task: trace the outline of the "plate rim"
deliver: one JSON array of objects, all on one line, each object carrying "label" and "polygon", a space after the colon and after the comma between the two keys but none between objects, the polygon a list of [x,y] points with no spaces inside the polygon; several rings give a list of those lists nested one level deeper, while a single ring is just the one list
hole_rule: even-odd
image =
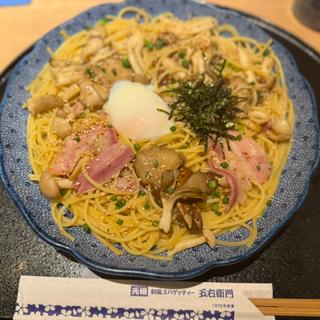
[{"label": "plate rim", "polygon": [[[305,202],[311,183],[311,179],[320,163],[320,146],[319,142],[320,136],[320,131],[318,119],[317,104],[313,89],[299,69],[289,50],[283,45],[277,41],[284,49],[294,63],[294,67],[298,73],[301,79],[306,85],[306,89],[309,93],[312,101],[312,108],[313,116],[316,116],[314,126],[317,133],[318,141],[318,148],[315,152],[314,162],[305,184],[300,202],[293,209],[289,211],[285,219],[274,228],[266,238],[260,241],[258,245],[240,257],[236,257],[225,260],[210,262],[183,273],[177,272],[146,271],[142,270],[125,269],[108,267],[101,263],[93,260],[80,253],[74,248],[60,242],[45,234],[39,229],[37,224],[30,218],[27,210],[16,191],[11,187],[10,182],[5,170],[3,157],[4,153],[3,141],[0,138],[0,177],[7,191],[17,207],[32,229],[41,239],[55,248],[69,254],[79,262],[87,266],[93,270],[105,274],[128,277],[137,276],[141,278],[181,280],[193,278],[207,272],[208,270],[236,264],[248,259],[262,250],[284,227],[295,215],[295,214]],[[23,63],[33,52],[42,39],[50,33],[63,25],[68,23],[88,11],[99,7],[120,3],[107,3],[94,6],[63,22],[49,31],[16,58],[5,70],[10,70],[10,66],[14,67],[5,88],[2,101],[0,103],[0,124],[4,107],[6,103],[8,89],[14,79],[14,72],[20,69]],[[258,22],[268,25],[288,36],[298,43],[320,58],[320,55],[312,48],[299,39],[285,30],[271,23],[253,15],[242,12],[238,10],[208,3],[204,4],[194,0],[189,0],[188,2],[232,12],[254,21],[256,27],[261,28],[257,23]],[[126,1],[119,4],[126,4]]]}]

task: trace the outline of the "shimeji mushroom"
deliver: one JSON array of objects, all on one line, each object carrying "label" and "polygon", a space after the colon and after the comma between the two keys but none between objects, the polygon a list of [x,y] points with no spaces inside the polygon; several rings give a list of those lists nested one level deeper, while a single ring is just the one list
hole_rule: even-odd
[{"label": "shimeji mushroom", "polygon": [[68,189],[73,188],[73,182],[70,180],[65,178],[57,177],[53,175],[48,171],[45,171],[41,176],[40,178],[39,185],[41,193],[47,198],[52,201],[56,200],[61,196],[60,191],[60,189]]}]

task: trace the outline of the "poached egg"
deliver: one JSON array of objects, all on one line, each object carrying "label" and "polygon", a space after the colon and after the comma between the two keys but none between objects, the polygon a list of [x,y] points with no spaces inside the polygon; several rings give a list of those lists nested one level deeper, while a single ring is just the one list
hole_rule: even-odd
[{"label": "poached egg", "polygon": [[173,121],[169,120],[167,114],[156,109],[161,109],[170,113],[170,110],[166,102],[158,95],[153,91],[152,86],[125,80],[121,80],[115,82],[111,88],[108,100],[102,109],[110,116],[112,125],[123,134],[133,140],[138,140],[153,139],[169,133],[170,129],[173,125]]}]

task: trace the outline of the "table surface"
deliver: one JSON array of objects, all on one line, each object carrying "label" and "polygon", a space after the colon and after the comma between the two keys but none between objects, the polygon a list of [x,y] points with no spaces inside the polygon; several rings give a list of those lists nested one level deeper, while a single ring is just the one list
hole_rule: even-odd
[{"label": "table surface", "polygon": [[[23,6],[0,7],[0,41],[1,45],[0,58],[0,72],[24,50],[48,31],[68,19],[93,6],[103,3],[111,2],[110,0],[70,0],[66,1],[60,0],[52,0],[48,1],[42,0],[32,0],[31,4]],[[206,2],[210,2],[224,6],[238,9],[253,14],[278,25],[299,37],[319,51],[320,51],[320,32],[315,31],[306,27],[297,20],[293,14],[292,10],[293,0],[214,0]],[[112,2],[120,2],[119,0],[112,0]]]},{"label": "table surface", "polygon": [[[261,252],[250,259],[237,265],[210,271],[194,281],[249,282],[272,282],[274,287],[274,293],[276,297],[299,298],[319,298],[320,277],[320,252],[316,244],[319,225],[318,207],[319,199],[320,170],[313,178],[309,194],[303,207],[283,231]],[[87,270],[79,264],[47,245],[34,234],[26,223],[0,183],[0,319],[12,316],[19,276],[23,274],[28,275],[82,277]],[[62,10],[62,1],[55,0],[47,1],[45,6],[43,1],[38,0],[28,7],[6,8],[0,8],[0,40],[8,36],[8,47],[2,47],[0,54],[1,65],[0,69],[45,32],[62,21],[102,1],[93,1],[77,0],[77,6],[74,0],[68,0]],[[305,41],[310,41],[320,49],[319,34],[305,28],[296,21],[290,12],[291,1],[283,0],[274,1],[270,0],[267,3],[274,3],[276,8],[287,7],[286,15],[295,22],[289,25],[290,29],[294,24],[299,30],[309,31],[309,37],[304,37]],[[311,84],[316,83],[316,92],[320,92],[320,86],[315,74],[320,74],[320,66],[316,71],[311,62],[297,60],[299,68],[303,71],[308,70],[312,78],[308,78]],[[13,25],[9,17],[3,14],[4,11],[11,12],[11,17],[16,16],[15,39],[9,38],[9,31],[4,29],[4,18]],[[225,1],[214,1],[223,5],[229,5],[244,10],[249,1]],[[267,10],[266,0],[250,1],[251,9],[258,16],[258,8],[262,11],[262,2]],[[36,21],[21,18],[17,21],[18,14],[27,10],[40,18]],[[270,13],[264,16],[276,22],[272,17],[276,17],[276,13]],[[25,27],[23,35],[17,32],[22,23]],[[5,64],[2,57],[4,53],[8,55]],[[43,18],[39,12],[45,8]],[[317,41],[312,42],[312,34]],[[49,7],[53,8],[49,16]],[[34,28],[37,22],[38,28]]]}]

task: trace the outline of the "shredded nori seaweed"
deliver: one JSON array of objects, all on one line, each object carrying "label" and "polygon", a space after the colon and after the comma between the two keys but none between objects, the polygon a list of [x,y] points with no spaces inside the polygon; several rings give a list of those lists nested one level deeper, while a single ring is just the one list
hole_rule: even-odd
[{"label": "shredded nori seaweed", "polygon": [[172,90],[176,98],[170,106],[171,110],[169,114],[169,119],[174,119],[175,121],[182,122],[190,128],[197,136],[207,149],[208,138],[211,136],[215,139],[215,143],[219,141],[223,138],[234,140],[236,138],[227,132],[235,129],[236,119],[237,114],[241,111],[236,105],[242,100],[237,96],[233,95],[230,88],[226,84],[225,80],[222,75],[226,62],[224,59],[223,63],[207,69],[205,73],[192,80],[181,80],[178,87]]}]

